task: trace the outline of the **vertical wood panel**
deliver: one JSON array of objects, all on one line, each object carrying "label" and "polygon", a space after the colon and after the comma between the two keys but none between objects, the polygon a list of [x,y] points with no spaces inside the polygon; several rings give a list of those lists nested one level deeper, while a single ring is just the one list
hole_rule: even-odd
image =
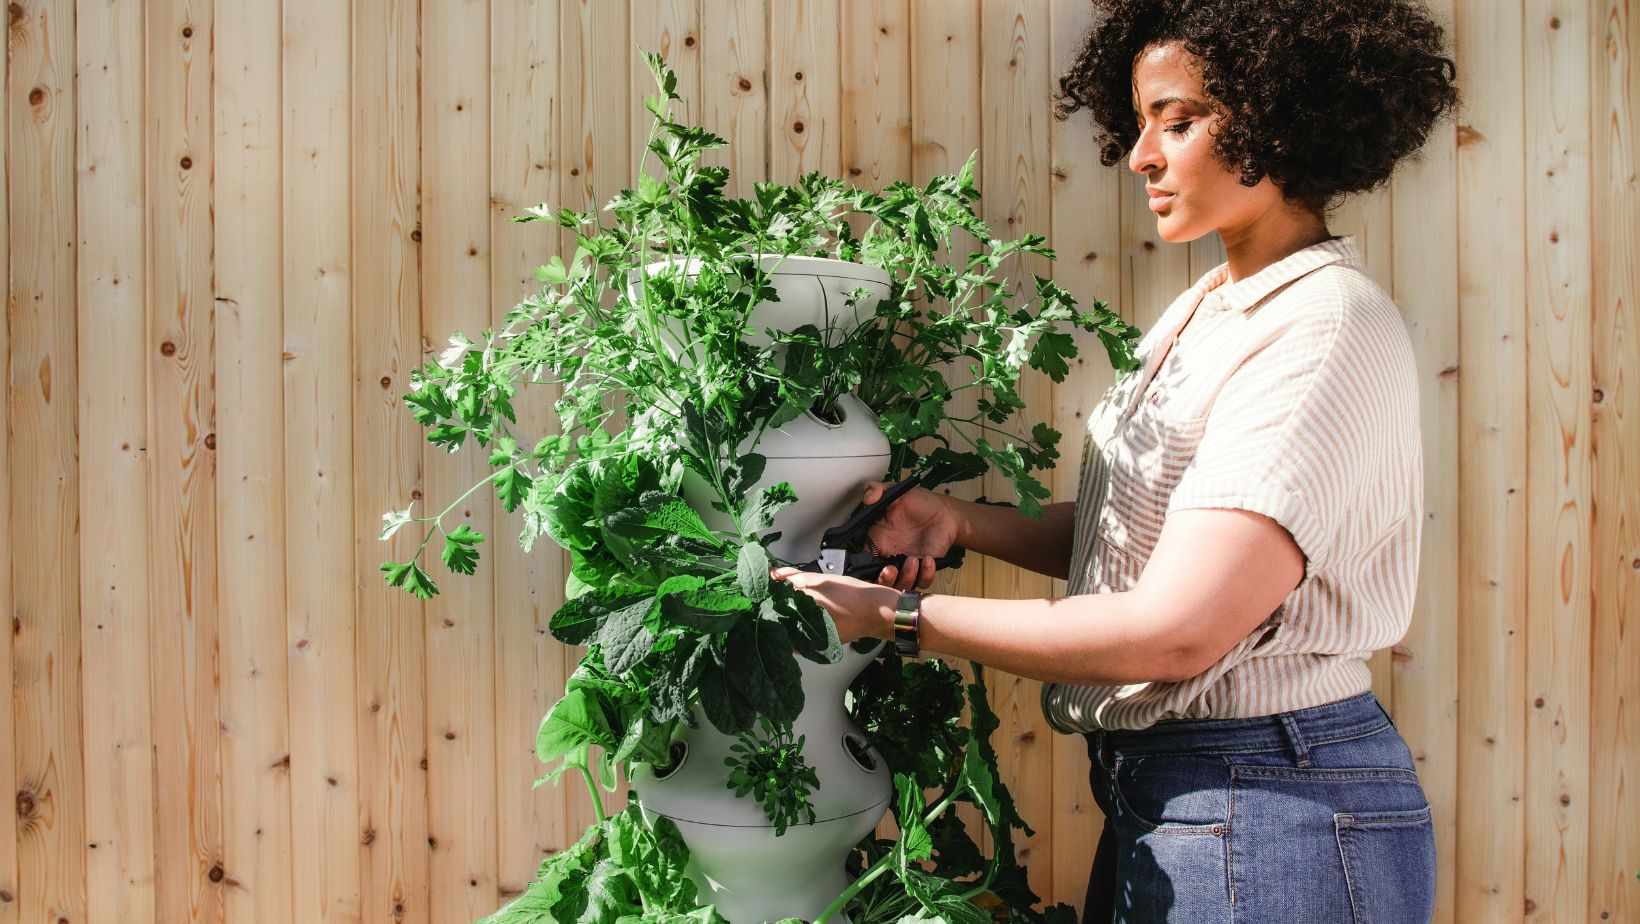
[{"label": "vertical wood panel", "polygon": [[[632,180],[630,109],[650,90],[632,86],[630,62],[622,56],[605,53],[599,36],[631,35],[630,11],[627,4],[577,0],[562,4],[560,75],[560,143],[563,147],[560,194],[566,207],[577,209],[599,208]],[[596,819],[596,810],[574,786],[573,779],[561,780],[566,799],[567,829],[575,837]],[[574,672],[584,649],[568,645],[562,649],[565,677]],[[601,795],[606,808],[618,808],[626,803],[623,793]],[[573,235],[565,232],[563,251],[573,253]]]},{"label": "vertical wood panel", "polygon": [[[1083,113],[1068,120],[1051,122],[1052,188],[1052,245],[1059,256],[1052,275],[1088,308],[1096,298],[1114,302],[1120,289],[1120,201],[1123,185],[1139,183],[1138,177],[1101,165],[1090,119]],[[1053,774],[1052,812],[1047,827],[1051,833],[1051,893],[1056,900],[1072,902],[1081,913],[1093,852],[1104,822],[1089,786],[1090,762],[1082,736],[1051,735]],[[1077,331],[1078,356],[1064,382],[1054,386],[1053,425],[1062,433],[1061,458],[1053,473],[1053,501],[1077,501],[1088,415],[1116,378],[1098,336]],[[1077,0],[1052,0],[1052,76],[1055,81],[1072,60],[1092,19],[1092,10]],[[1063,595],[1066,585],[1056,580],[1053,593]]]},{"label": "vertical wood panel", "polygon": [[8,45],[7,128],[10,223],[23,231],[10,238],[8,396],[10,525],[21,534],[11,550],[14,749],[18,919],[25,921],[83,918],[85,910],[83,758],[80,740],[79,480],[75,465],[77,396],[74,39],[74,9],[70,0],[39,0],[13,6]]},{"label": "vertical wood panel", "polygon": [[[957,173],[981,145],[980,0],[912,0],[910,7],[910,92],[911,96],[910,181],[924,186],[933,175]],[[939,574],[930,592],[976,597],[985,596],[984,565],[977,556],[964,568]],[[977,842],[986,836],[982,815],[972,806],[959,806],[958,816]],[[970,389],[956,393],[950,407],[957,418],[975,416],[978,396]],[[978,478],[941,489],[963,500],[973,500],[983,494],[983,485]],[[945,372],[945,379],[954,389],[974,380],[973,371],[966,363]],[[978,243],[959,231],[955,239],[960,254],[978,247]],[[958,665],[966,683],[973,678],[965,662]],[[956,439],[946,424],[946,438]]]},{"label": "vertical wood panel", "polygon": [[610,98],[605,102],[613,111],[630,113],[631,163],[646,162],[646,171],[657,177],[664,175],[664,168],[652,153],[645,157],[653,116],[640,104],[642,99],[655,93],[654,79],[637,49],[660,54],[677,75],[676,93],[682,98],[673,103],[675,118],[686,124],[698,124],[703,110],[702,91],[701,9],[699,0],[631,0],[630,26],[632,40],[624,47],[631,70],[630,97],[623,99]]},{"label": "vertical wood panel", "polygon": [[[982,108],[981,186],[985,216],[999,238],[1010,239],[1029,233],[1048,234],[1051,230],[1049,139],[1050,12],[1047,0],[1016,0],[981,4]],[[991,675],[992,700],[1003,725],[996,742],[1001,776],[1011,789],[1024,818],[1049,818],[1052,811],[1053,766],[1051,733],[1039,706],[1041,683],[1004,674]],[[1000,599],[1048,597],[1053,589],[1049,579],[991,559],[984,562],[986,597]],[[1035,421],[1052,418],[1052,383],[1042,374],[1027,369],[1017,390],[1028,409],[1005,425],[1019,433],[1029,433]],[[1051,838],[1045,825],[1030,839],[1018,833],[1018,860],[1028,868],[1032,888],[1040,895],[1051,892]],[[1005,267],[1026,297],[1033,291],[1029,273],[1047,273],[1047,261],[1032,258],[1008,263]],[[985,487],[992,499],[1013,499],[1013,487],[994,475],[986,475]]]},{"label": "vertical wood panel", "polygon": [[353,522],[351,271],[349,223],[349,20],[347,6],[326,0],[285,0],[283,5],[284,191],[285,509],[287,629],[289,656],[291,825],[293,842],[301,847],[293,856],[293,907],[297,919],[344,923],[359,920],[360,827],[356,713],[352,706],[356,685],[352,601],[355,588],[351,536],[337,525]]},{"label": "vertical wood panel", "polygon": [[138,5],[86,2],[77,9],[75,37],[79,86],[77,157],[78,307],[79,431],[81,435],[80,522],[97,525],[81,533],[81,623],[84,718],[86,853],[86,910],[90,921],[153,922],[155,913],[153,728],[150,701],[147,471],[144,231],[142,112],[142,9]]},{"label": "vertical wood panel", "polygon": [[1518,230],[1525,224],[1521,59],[1522,27],[1520,5],[1458,0],[1455,35],[1466,107],[1458,129],[1458,278],[1461,319],[1459,400],[1462,482],[1461,487],[1459,652],[1464,666],[1459,685],[1459,760],[1458,827],[1468,833],[1457,846],[1457,919],[1463,921],[1517,920],[1524,906],[1525,825],[1522,810],[1525,727],[1526,456],[1525,249]]},{"label": "vertical wood panel", "polygon": [[217,40],[236,52],[214,60],[216,223],[217,384],[221,409],[218,432],[218,558],[222,592],[221,638],[223,822],[226,921],[292,921],[290,741],[286,645],[284,439],[282,126],[280,84],[281,25],[278,6],[241,0],[221,0]]},{"label": "vertical wood panel", "polygon": [[839,105],[841,75],[839,57],[840,5],[822,0],[779,0],[768,7],[770,94],[769,180],[792,183],[802,174],[814,170],[836,177],[841,169]]},{"label": "vertical wood panel", "polygon": [[149,0],[146,25],[148,269],[149,430],[153,663],[167,666],[154,673],[157,844],[155,862],[160,873],[156,918],[166,922],[221,922],[226,878],[222,862],[217,633],[215,401],[212,272],[212,160],[210,58],[214,8],[201,0]]},{"label": "vertical wood panel", "polygon": [[1582,918],[1588,891],[1588,837],[1590,506],[1591,323],[1592,245],[1590,230],[1588,3],[1526,0],[1525,65],[1526,210],[1528,353],[1528,560],[1535,564],[1527,576],[1527,667],[1526,814],[1527,834],[1526,917],[1569,922]]},{"label": "vertical wood panel", "polygon": [[[0,795],[20,792],[16,784],[18,767],[17,712],[16,687],[14,683],[14,632],[10,630],[17,615],[12,581],[14,540],[13,513],[10,487],[12,482],[10,409],[12,348],[11,321],[19,308],[11,286],[10,210],[12,179],[9,139],[13,134],[13,111],[17,105],[9,80],[13,55],[9,52],[0,58],[0,68],[6,76],[0,80],[0,181],[0,291],[4,298],[4,315],[0,322],[0,405],[0,485],[8,486],[0,490],[0,608],[6,618],[0,620],[0,691],[12,691],[11,702],[0,701],[0,755],[0,775]],[[18,817],[15,811],[0,810],[0,924],[16,924],[20,917],[18,866]]]},{"label": "vertical wood panel", "polygon": [[731,171],[728,194],[741,197],[751,196],[753,183],[768,178],[769,124],[769,87],[766,0],[702,0],[702,26],[700,38],[704,60],[709,62],[702,70],[701,125],[730,141],[728,148],[708,153],[703,162],[712,165],[727,165]]},{"label": "vertical wood panel", "polygon": [[[563,601],[566,555],[547,538],[526,554],[517,541],[521,515],[499,517],[488,554],[493,564],[497,610],[495,662],[498,853],[498,885],[501,899],[510,899],[532,883],[541,855],[573,845],[581,833],[566,828],[566,795],[575,791],[567,787],[531,787],[542,771],[534,750],[535,732],[543,716],[562,694],[566,677],[563,648],[548,632],[549,619]],[[554,225],[513,223],[512,217],[541,202],[559,203],[558,126],[558,18],[554,3],[492,3],[492,236],[494,251],[490,289],[493,327],[502,330],[506,314],[522,298],[540,288],[532,273],[561,240]],[[527,447],[551,430],[557,385],[523,385],[517,404],[519,443]]]},{"label": "vertical wood panel", "polygon": [[[1437,847],[1437,897],[1434,921],[1454,922],[1457,774],[1459,516],[1458,411],[1459,341],[1456,238],[1449,223],[1459,208],[1456,181],[1456,142],[1453,122],[1437,125],[1418,162],[1403,168],[1394,186],[1392,293],[1407,325],[1417,357],[1423,449],[1425,517],[1416,605],[1408,635],[1394,650],[1389,698],[1384,700],[1409,745],[1432,808]],[[1450,31],[1453,11],[1451,2],[1429,4]]]},{"label": "vertical wood panel", "polygon": [[1640,94],[1640,70],[1633,61],[1640,44],[1640,22],[1629,3],[1611,0],[1595,5],[1589,33],[1592,57],[1593,301],[1591,455],[1593,459],[1592,548],[1592,635],[1589,887],[1587,921],[1624,921],[1640,919],[1640,836],[1631,820],[1640,814],[1640,672],[1633,667],[1640,662],[1640,495],[1640,374],[1634,367],[1640,351],[1640,214],[1640,190],[1636,184],[1640,131],[1634,117]]},{"label": "vertical wood panel", "polygon": [[910,10],[908,0],[872,0],[843,5],[841,19],[841,175],[858,187],[877,190],[911,175],[911,135]]},{"label": "vertical wood panel", "polygon": [[[496,635],[493,585],[491,579],[464,579],[433,563],[444,592],[427,606],[427,701],[432,918],[436,921],[469,920],[493,911],[499,903],[497,880],[494,648]],[[424,336],[441,349],[445,337],[458,330],[476,343],[490,320],[489,11],[487,2],[467,1],[423,5],[423,84]],[[486,451],[470,442],[454,455],[426,448],[427,492],[437,511],[489,475]],[[448,529],[464,522],[488,537],[495,536],[492,493],[486,488],[456,507]]]},{"label": "vertical wood panel", "polygon": [[386,587],[375,571],[383,559],[406,561],[420,540],[420,530],[401,530],[389,545],[377,540],[381,514],[413,504],[416,514],[424,514],[420,431],[401,402],[412,369],[421,361],[419,4],[416,0],[357,0],[353,22],[353,219],[355,471],[368,474],[354,480],[354,555],[358,572],[357,617],[358,709],[361,870],[361,920],[367,924],[428,924],[432,919],[429,905],[428,750],[425,696],[425,607],[407,593]]}]

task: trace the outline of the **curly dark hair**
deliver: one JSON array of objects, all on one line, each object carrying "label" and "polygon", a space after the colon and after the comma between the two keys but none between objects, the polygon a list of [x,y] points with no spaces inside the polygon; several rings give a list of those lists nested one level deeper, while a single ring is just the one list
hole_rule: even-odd
[{"label": "curly dark hair", "polygon": [[1177,42],[1200,62],[1204,87],[1220,117],[1213,152],[1250,187],[1268,176],[1288,201],[1320,213],[1348,194],[1370,190],[1387,183],[1397,163],[1421,147],[1435,123],[1458,103],[1455,62],[1444,55],[1443,28],[1424,8],[1409,0],[1093,0],[1099,15],[1055,93],[1055,116],[1062,120],[1085,108],[1095,124],[1102,162],[1108,167],[1121,161],[1137,141],[1136,117],[1132,108],[1132,67],[1137,56],[1149,47]]}]

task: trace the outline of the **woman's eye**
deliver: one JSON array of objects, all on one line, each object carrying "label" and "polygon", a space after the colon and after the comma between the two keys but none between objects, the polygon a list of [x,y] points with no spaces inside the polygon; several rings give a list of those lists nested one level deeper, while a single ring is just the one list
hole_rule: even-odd
[{"label": "woman's eye", "polygon": [[1193,123],[1190,121],[1181,121],[1166,126],[1164,130],[1171,133],[1182,134],[1189,130]]}]

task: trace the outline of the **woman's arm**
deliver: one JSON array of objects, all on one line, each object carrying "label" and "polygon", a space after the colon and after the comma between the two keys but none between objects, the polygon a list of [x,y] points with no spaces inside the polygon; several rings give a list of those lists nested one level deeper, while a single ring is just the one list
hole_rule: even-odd
[{"label": "woman's arm", "polygon": [[[1203,672],[1267,619],[1296,587],[1304,573],[1304,557],[1288,532],[1269,517],[1241,510],[1206,509],[1178,511],[1167,518],[1156,548],[1132,591],[1044,600],[990,600],[935,595],[924,600],[919,632],[923,649],[977,661],[1020,676],[1058,683],[1107,684],[1184,680]],[[891,608],[887,626],[874,634],[892,638]]]},{"label": "woman's arm", "polygon": [[944,501],[952,505],[962,525],[958,535],[958,543],[968,549],[1050,577],[1066,579],[1069,573],[1075,523],[1076,504],[1071,501],[1044,506],[1042,518],[1035,520],[1025,517],[1017,508],[985,504],[943,496]]}]

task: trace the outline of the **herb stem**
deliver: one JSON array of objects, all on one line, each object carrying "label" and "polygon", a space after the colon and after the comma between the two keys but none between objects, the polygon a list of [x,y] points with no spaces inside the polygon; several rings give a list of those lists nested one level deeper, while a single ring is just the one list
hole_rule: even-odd
[{"label": "herb stem", "polygon": [[583,766],[579,768],[585,783],[596,814],[596,820],[600,824],[606,821],[606,816],[599,793],[599,788],[590,768]]}]

